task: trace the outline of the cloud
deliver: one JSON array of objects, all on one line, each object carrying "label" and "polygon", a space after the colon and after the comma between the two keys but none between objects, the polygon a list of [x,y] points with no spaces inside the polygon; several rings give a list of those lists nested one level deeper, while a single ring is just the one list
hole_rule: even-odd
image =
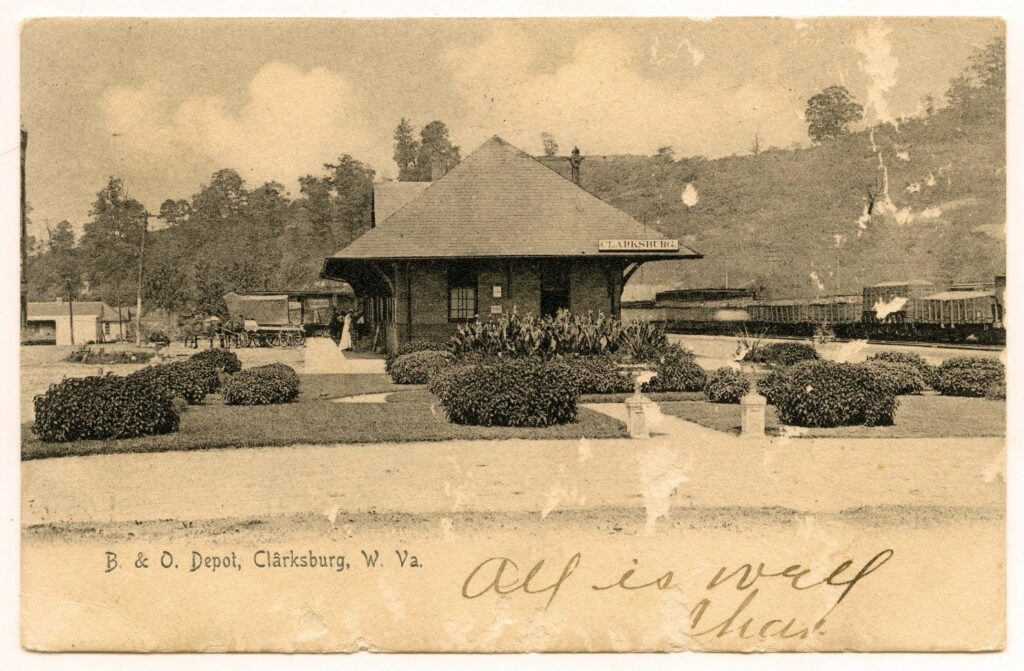
[{"label": "cloud", "polygon": [[268,63],[259,69],[248,84],[240,106],[222,96],[192,96],[177,100],[156,83],[134,88],[117,87],[107,90],[100,103],[109,132],[119,139],[121,148],[139,158],[155,158],[181,162],[205,159],[218,166],[236,168],[251,184],[273,179],[291,185],[300,175],[320,172],[322,163],[335,159],[341,151],[359,156],[371,150],[375,135],[348,80],[340,73],[320,67],[305,72],[285,63]]},{"label": "cloud", "polygon": [[[551,132],[563,146],[577,145],[586,153],[634,153],[672,144],[680,155],[719,155],[747,145],[759,129],[763,145],[788,144],[793,136],[804,132],[802,123],[793,117],[794,94],[769,77],[752,76],[723,87],[721,72],[711,67],[701,51],[673,62],[655,49],[639,47],[621,32],[599,29],[579,37],[569,58],[557,63],[545,59],[533,37],[515,26],[498,25],[478,44],[451,47],[443,56],[456,91],[466,103],[464,120],[454,128],[465,145],[472,148],[495,133],[529,151],[539,151],[539,133]],[[762,119],[784,117],[792,121],[761,130]],[[662,63],[663,76],[656,76],[642,67],[653,64],[652,58]]]},{"label": "cloud", "polygon": [[896,72],[898,61],[892,52],[892,45],[888,37],[892,29],[877,21],[863,31],[857,33],[854,40],[854,47],[863,57],[859,63],[861,71],[868,77],[867,100],[868,104],[873,110],[878,121],[888,121],[892,118],[885,95],[897,83]]}]

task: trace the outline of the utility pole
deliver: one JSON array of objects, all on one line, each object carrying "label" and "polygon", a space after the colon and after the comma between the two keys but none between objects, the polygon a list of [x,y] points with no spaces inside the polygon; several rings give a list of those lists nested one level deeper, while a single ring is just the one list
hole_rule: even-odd
[{"label": "utility pole", "polygon": [[27,302],[28,285],[26,273],[27,261],[27,211],[26,188],[26,153],[28,141],[28,133],[23,127],[20,132],[21,136],[20,165],[21,226],[21,284],[20,313],[22,334],[27,331]]},{"label": "utility pole", "polygon": [[144,259],[145,245],[148,229],[148,218],[158,218],[159,215],[150,214],[148,211],[143,214],[143,220],[142,233],[140,241],[140,251],[138,269],[138,280],[136,310],[136,347],[142,347],[142,302]]},{"label": "utility pole", "polygon": [[74,323],[73,302],[72,289],[70,277],[66,277],[66,288],[68,299],[69,328],[70,334],[70,340],[72,345],[75,345],[74,328]]}]

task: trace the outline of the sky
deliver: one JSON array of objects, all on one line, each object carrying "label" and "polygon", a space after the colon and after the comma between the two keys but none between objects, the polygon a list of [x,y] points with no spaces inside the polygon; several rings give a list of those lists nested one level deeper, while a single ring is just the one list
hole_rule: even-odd
[{"label": "sky", "polygon": [[942,96],[951,78],[963,70],[972,51],[1004,32],[1002,21],[976,18],[734,19],[481,19],[303,20],[120,19],[45,19],[26,24],[22,31],[21,123],[28,132],[27,190],[33,234],[44,240],[46,228],[66,218],[79,229],[88,220],[91,203],[110,175],[122,178],[129,193],[155,213],[166,198],[189,198],[220,168],[235,168],[252,188],[272,179],[297,195],[299,176],[322,173],[322,165],[348,153],[372,166],[380,179],[395,177],[392,133],[403,116],[418,128],[435,119],[444,120],[464,156],[495,134],[529,152],[542,153],[541,133],[551,133],[565,154],[575,145],[585,154],[652,154],[662,145],[672,145],[677,156],[703,155],[710,158],[748,152],[755,134],[762,148],[808,145],[803,112],[808,98],[828,85],[844,85],[865,108],[865,124],[921,113],[924,95]]}]

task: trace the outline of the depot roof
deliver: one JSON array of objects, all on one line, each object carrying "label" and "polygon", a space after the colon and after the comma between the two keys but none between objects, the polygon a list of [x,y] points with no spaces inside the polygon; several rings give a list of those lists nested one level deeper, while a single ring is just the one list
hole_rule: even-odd
[{"label": "depot roof", "polygon": [[[517,257],[641,256],[648,259],[701,258],[701,254],[681,245],[602,200],[496,135],[438,180],[413,193],[411,188],[403,193],[412,197],[358,239],[326,260],[325,272],[333,261]],[[611,241],[614,251],[599,252],[600,241]],[[389,204],[397,193],[387,192]]]}]

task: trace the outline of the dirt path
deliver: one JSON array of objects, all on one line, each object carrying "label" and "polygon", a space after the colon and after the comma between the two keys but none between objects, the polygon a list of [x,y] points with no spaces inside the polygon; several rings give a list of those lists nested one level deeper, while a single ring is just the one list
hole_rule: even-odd
[{"label": "dirt path", "polygon": [[308,338],[305,344],[305,353],[302,371],[307,374],[384,374],[384,359],[368,358],[357,358],[342,352],[330,338]]}]

